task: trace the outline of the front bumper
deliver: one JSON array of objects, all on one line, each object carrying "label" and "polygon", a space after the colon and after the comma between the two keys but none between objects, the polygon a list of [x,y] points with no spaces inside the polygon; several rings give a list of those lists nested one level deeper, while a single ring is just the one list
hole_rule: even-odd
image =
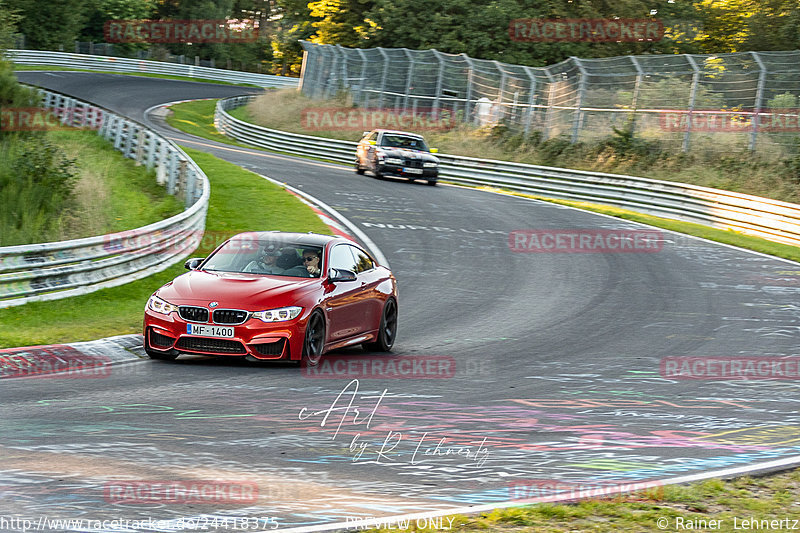
[{"label": "front bumper", "polygon": [[411,170],[422,170],[422,173],[409,172],[410,168],[402,165],[388,164],[384,163],[379,165],[378,166],[378,173],[386,175],[391,175],[414,179],[436,180],[438,177],[438,167],[433,167]]},{"label": "front bumper", "polygon": [[304,315],[293,320],[285,322],[266,323],[258,319],[251,318],[241,325],[224,326],[234,328],[234,336],[230,338],[222,338],[191,335],[187,333],[188,322],[179,317],[176,312],[165,315],[154,312],[148,308],[145,312],[143,331],[145,346],[147,350],[172,354],[219,355],[239,357],[250,357],[261,360],[300,360],[307,317]]}]

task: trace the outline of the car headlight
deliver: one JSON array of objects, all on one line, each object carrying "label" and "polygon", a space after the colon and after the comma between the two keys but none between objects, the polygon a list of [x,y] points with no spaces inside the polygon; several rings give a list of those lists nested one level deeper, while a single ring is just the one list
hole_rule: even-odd
[{"label": "car headlight", "polygon": [[174,311],[178,311],[178,306],[173,305],[154,295],[150,297],[148,303],[148,307],[154,312],[162,314],[167,315]]},{"label": "car headlight", "polygon": [[403,160],[398,158],[386,158],[385,161],[388,164],[402,165],[403,164]]},{"label": "car headlight", "polygon": [[439,165],[437,163],[431,162],[427,162],[423,163],[423,165],[424,168],[435,168]]},{"label": "car headlight", "polygon": [[287,307],[255,312],[252,316],[265,322],[278,322],[291,320],[299,316],[303,308],[295,306]]}]

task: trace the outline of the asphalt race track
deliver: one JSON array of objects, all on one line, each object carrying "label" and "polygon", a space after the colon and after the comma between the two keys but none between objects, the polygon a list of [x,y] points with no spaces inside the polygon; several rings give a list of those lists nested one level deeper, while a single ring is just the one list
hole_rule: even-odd
[{"label": "asphalt race track", "polygon": [[[335,208],[365,232],[385,254],[399,282],[400,326],[394,353],[377,362],[413,360],[421,374],[406,379],[360,377],[357,383],[332,362],[364,359],[361,350],[338,351],[316,374],[290,366],[261,367],[210,358],[183,358],[171,363],[147,360],[116,366],[105,379],[4,379],[0,391],[1,514],[75,518],[176,520],[181,517],[273,517],[266,528],[332,524],[354,519],[489,504],[553,493],[553,479],[565,486],[615,486],[636,481],[658,481],[800,456],[800,391],[795,364],[794,379],[667,379],[661,375],[677,357],[768,358],[773,376],[780,359],[800,355],[798,336],[800,265],[551,204],[449,186],[434,187],[356,175],[351,168],[218,144],[177,133],[155,118],[150,123],[184,145],[200,149],[303,190]],[[20,80],[84,99],[143,121],[146,108],[169,101],[243,94],[252,90],[225,86],[102,74],[19,72]],[[258,498],[248,503],[116,503],[109,491],[109,480],[224,480],[258,485]],[[516,229],[603,235],[643,229],[659,237],[651,248],[602,253],[521,253],[510,250],[509,234]],[[169,526],[141,531],[180,530],[172,521]]]}]

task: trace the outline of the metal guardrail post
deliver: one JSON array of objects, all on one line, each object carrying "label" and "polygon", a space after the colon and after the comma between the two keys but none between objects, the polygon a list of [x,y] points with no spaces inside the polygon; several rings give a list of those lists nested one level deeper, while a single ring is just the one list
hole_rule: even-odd
[{"label": "metal guardrail post", "polygon": [[690,92],[690,98],[688,107],[687,122],[687,129],[684,135],[682,147],[682,152],[688,152],[690,145],[690,139],[691,131],[693,126],[692,121],[692,117],[696,101],[696,97],[699,84],[700,71],[695,60],[691,55],[687,55],[686,57],[693,70],[692,86]]},{"label": "metal guardrail post", "polygon": [[767,71],[762,60],[757,52],[749,52],[760,68],[754,104],[754,110],[755,114],[752,117],[753,124],[749,147],[751,151],[755,150],[757,143],[758,128],[760,121],[760,115],[763,104],[763,96],[766,79]]},{"label": "metal guardrail post", "polygon": [[577,104],[574,113],[571,143],[574,144],[578,141],[579,134],[579,130],[582,124],[583,116],[582,108],[586,89],[586,80],[587,74],[580,59],[574,56],[570,58],[576,63],[580,73]]}]

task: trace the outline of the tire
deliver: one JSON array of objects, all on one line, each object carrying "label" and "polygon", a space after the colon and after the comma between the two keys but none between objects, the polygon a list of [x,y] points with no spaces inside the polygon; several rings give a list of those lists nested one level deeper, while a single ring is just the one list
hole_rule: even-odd
[{"label": "tire", "polygon": [[390,352],[396,339],[397,327],[397,303],[393,298],[389,298],[384,307],[376,340],[370,343],[364,343],[363,348],[368,351],[377,352]]},{"label": "tire", "polygon": [[437,181],[433,180],[429,180],[428,182],[427,180],[427,185],[431,186],[435,186],[437,185]]},{"label": "tire", "polygon": [[322,357],[325,343],[325,321],[321,312],[315,311],[310,315],[307,323],[304,337],[302,359],[303,363],[307,366],[316,366]]},{"label": "tire", "polygon": [[360,175],[362,175],[366,172],[365,171],[360,165],[360,161],[357,160],[355,164],[355,172]]}]

